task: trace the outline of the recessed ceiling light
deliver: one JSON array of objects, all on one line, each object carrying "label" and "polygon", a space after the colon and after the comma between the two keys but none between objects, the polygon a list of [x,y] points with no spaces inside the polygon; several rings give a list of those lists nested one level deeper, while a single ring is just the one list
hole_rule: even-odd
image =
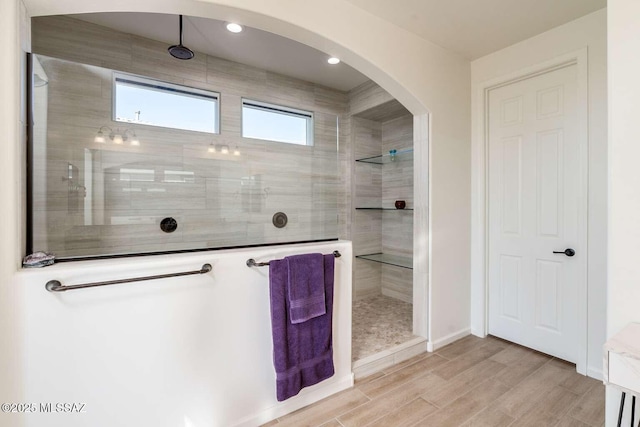
[{"label": "recessed ceiling light", "polygon": [[226,26],[227,30],[233,33],[240,33],[243,29],[244,28],[240,25],[236,23],[228,23]]},{"label": "recessed ceiling light", "polygon": [[327,61],[328,63],[332,65],[336,65],[336,64],[340,63],[340,59],[335,57],[330,57]]}]

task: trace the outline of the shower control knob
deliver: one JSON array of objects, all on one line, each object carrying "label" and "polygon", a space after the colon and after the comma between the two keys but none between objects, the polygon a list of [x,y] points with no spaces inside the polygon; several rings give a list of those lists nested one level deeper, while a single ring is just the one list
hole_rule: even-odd
[{"label": "shower control knob", "polygon": [[166,233],[170,233],[174,232],[177,228],[178,224],[176,220],[172,217],[168,217],[163,219],[160,223],[160,227],[162,231]]},{"label": "shower control knob", "polygon": [[283,228],[287,225],[288,221],[288,219],[287,215],[283,212],[277,212],[277,213],[273,215],[272,221],[273,225],[277,228]]}]

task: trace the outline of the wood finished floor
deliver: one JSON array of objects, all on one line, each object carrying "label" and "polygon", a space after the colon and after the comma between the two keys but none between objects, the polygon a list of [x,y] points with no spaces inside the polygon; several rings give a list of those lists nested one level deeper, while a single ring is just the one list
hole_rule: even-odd
[{"label": "wood finished floor", "polygon": [[481,338],[469,336],[433,353],[426,353],[356,382],[354,387],[264,425],[267,426],[304,426],[341,427],[364,426],[388,427],[403,426],[481,426],[494,427],[511,426],[604,427],[604,387],[601,382],[575,373],[575,365],[493,337]]}]

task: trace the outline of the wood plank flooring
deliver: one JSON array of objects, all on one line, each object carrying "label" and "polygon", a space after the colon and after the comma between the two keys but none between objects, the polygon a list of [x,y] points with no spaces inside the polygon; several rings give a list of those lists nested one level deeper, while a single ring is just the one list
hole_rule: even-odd
[{"label": "wood plank flooring", "polygon": [[357,381],[354,387],[266,424],[281,427],[345,427],[374,426],[378,427],[423,426],[504,427],[508,426],[603,427],[605,414],[604,387],[600,381],[577,374],[574,365],[493,337],[481,338],[469,336],[433,353],[425,353],[373,375]]}]

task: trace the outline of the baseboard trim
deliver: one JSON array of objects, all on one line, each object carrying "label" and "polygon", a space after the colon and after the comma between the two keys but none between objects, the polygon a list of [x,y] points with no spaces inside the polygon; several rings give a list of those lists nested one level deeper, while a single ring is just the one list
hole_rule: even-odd
[{"label": "baseboard trim", "polygon": [[603,370],[601,369],[597,369],[592,367],[588,367],[587,370],[587,376],[601,381],[603,380]]},{"label": "baseboard trim", "polygon": [[489,335],[482,330],[471,328],[471,334],[477,337],[481,338],[485,338]]},{"label": "baseboard trim", "polygon": [[427,351],[432,352],[437,350],[462,338],[463,338],[471,333],[470,328],[465,328],[465,329],[455,332],[439,339],[434,341],[427,341]]},{"label": "baseboard trim", "polygon": [[264,424],[277,418],[293,412],[301,408],[319,401],[334,394],[347,389],[354,385],[354,375],[352,373],[338,380],[326,385],[320,384],[304,389],[295,397],[237,421],[233,424],[233,427],[252,427]]}]

